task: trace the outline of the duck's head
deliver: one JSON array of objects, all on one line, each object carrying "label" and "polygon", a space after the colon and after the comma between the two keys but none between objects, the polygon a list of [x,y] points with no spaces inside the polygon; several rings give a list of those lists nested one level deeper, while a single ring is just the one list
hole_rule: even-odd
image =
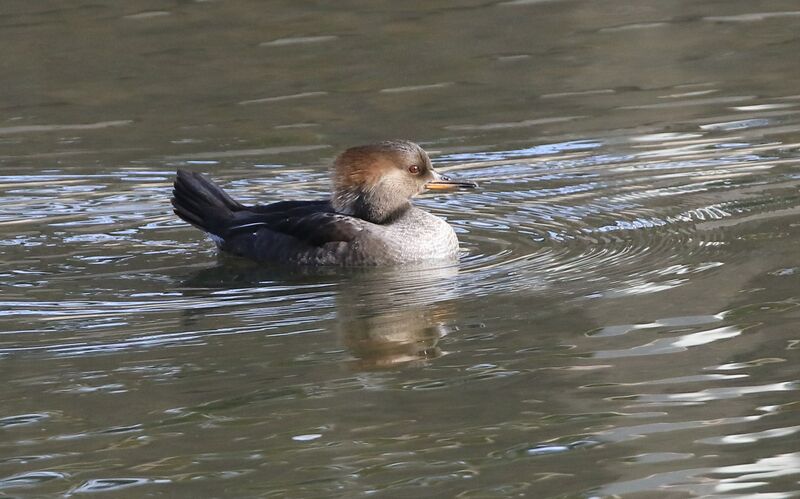
[{"label": "duck's head", "polygon": [[403,140],[392,140],[379,143],[349,148],[336,158],[333,168],[333,182],[332,205],[339,212],[349,214],[376,223],[384,223],[393,219],[410,207],[410,199],[426,190],[454,190],[477,187],[475,183],[454,181],[435,171],[427,154],[420,146],[412,142]]}]

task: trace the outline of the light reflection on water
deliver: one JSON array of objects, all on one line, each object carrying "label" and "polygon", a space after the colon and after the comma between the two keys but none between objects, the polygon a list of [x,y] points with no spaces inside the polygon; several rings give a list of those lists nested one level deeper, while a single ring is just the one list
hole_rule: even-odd
[{"label": "light reflection on water", "polygon": [[[4,379],[0,417],[0,494],[48,496],[108,492],[119,498],[156,494],[180,496],[353,497],[357,496],[542,497],[630,495],[788,497],[798,489],[797,360],[800,123],[795,89],[796,13],[778,2],[755,9],[748,3],[648,2],[620,10],[590,1],[522,1],[497,4],[323,6],[315,17],[293,4],[188,2],[119,11],[109,6],[21,8],[0,20],[0,33],[16,76],[4,87],[0,134],[0,367]],[[422,141],[440,169],[482,185],[478,192],[420,198],[418,204],[448,219],[460,236],[463,253],[458,267],[304,271],[264,267],[216,255],[211,244],[171,214],[168,202],[175,167],[206,171],[246,202],[319,197],[327,191],[327,162],[343,146],[396,136]],[[127,56],[107,48],[125,42]],[[80,72],[69,61],[86,60]]]}]

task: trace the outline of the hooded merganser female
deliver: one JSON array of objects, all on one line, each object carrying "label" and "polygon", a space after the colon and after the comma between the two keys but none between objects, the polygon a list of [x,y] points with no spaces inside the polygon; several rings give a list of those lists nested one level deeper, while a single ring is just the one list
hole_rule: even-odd
[{"label": "hooded merganser female", "polygon": [[458,241],[454,230],[442,219],[414,206],[410,199],[426,190],[454,190],[477,187],[475,183],[453,181],[435,171],[427,154],[419,145],[408,141],[394,140],[349,148],[338,156],[333,165],[331,198],[311,201],[282,201],[266,205],[245,206],[234,199],[201,173],[178,170],[173,192],[172,205],[177,216],[208,234],[222,251],[260,262],[305,265],[371,266],[414,263],[436,260],[456,260],[458,255]]}]

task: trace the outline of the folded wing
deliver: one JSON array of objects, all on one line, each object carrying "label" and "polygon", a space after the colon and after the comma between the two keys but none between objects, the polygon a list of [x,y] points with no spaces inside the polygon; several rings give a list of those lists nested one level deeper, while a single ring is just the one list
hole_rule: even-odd
[{"label": "folded wing", "polygon": [[368,222],[357,218],[335,212],[328,200],[302,201],[284,201],[266,205],[246,206],[231,198],[224,190],[200,173],[179,170],[174,185],[172,203],[175,213],[185,221],[210,234],[223,250],[260,260],[271,259],[282,260],[281,255],[298,255],[315,253],[315,258],[323,257],[319,250],[341,247],[341,243],[349,243],[363,230]]}]

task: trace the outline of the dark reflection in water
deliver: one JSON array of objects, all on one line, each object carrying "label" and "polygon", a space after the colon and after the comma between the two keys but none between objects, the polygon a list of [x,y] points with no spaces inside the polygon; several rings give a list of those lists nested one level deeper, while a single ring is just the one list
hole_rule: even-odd
[{"label": "dark reflection in water", "polygon": [[[343,344],[356,360],[352,365],[355,370],[386,368],[396,365],[433,359],[443,355],[437,343],[448,331],[446,324],[453,320],[453,301],[459,297],[458,267],[451,264],[382,269],[378,268],[353,269],[311,268],[291,269],[259,266],[237,258],[221,255],[219,266],[203,269],[184,281],[183,286],[189,295],[207,296],[209,287],[224,292],[234,287],[256,288],[269,279],[270,286],[288,289],[325,283],[334,287],[335,328]],[[192,319],[205,311],[187,310],[187,327]]]},{"label": "dark reflection in water", "polygon": [[451,267],[381,271],[379,275],[363,274],[353,282],[345,282],[337,297],[337,329],[343,344],[357,360],[355,367],[361,369],[385,368],[409,362],[417,363],[442,356],[439,340],[448,333],[448,324],[452,324],[455,304],[448,303],[458,298],[457,267]]},{"label": "dark reflection in water", "polygon": [[[625,4],[577,0],[425,3],[169,2],[156,0],[146,4],[11,2],[0,16],[0,41],[4,48],[0,97],[0,495],[44,497],[74,495],[209,497],[791,497],[798,489],[800,457],[797,395],[800,305],[800,141],[797,6],[794,1],[646,1]],[[482,190],[451,197],[425,196],[418,203],[448,220],[458,232],[464,254],[458,267],[319,271],[262,267],[214,254],[213,246],[171,214],[168,197],[177,166],[208,172],[238,197],[251,202],[318,197],[327,191],[327,163],[343,147],[389,137],[404,137],[424,143],[439,168],[480,183]]]}]

